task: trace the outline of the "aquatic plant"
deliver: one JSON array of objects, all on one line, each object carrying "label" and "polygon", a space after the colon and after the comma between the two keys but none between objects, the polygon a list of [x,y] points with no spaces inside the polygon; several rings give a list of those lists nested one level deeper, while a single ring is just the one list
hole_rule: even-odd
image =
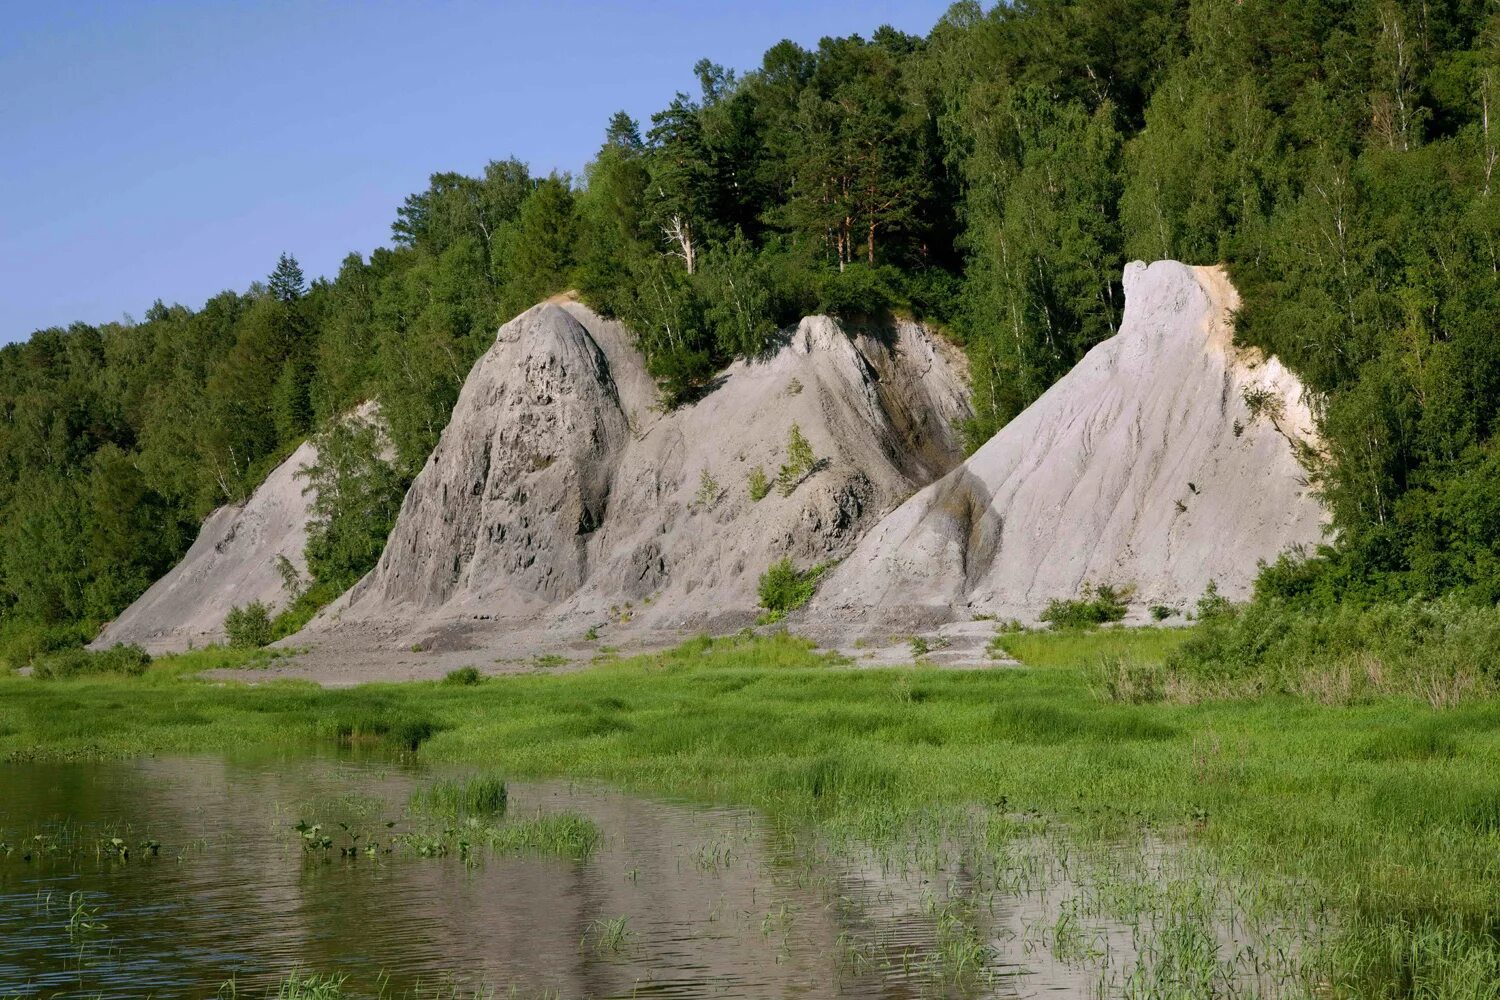
[{"label": "aquatic plant", "polygon": [[507,788],[502,778],[492,773],[481,773],[458,778],[440,780],[427,788],[413,793],[411,800],[412,809],[425,813],[450,818],[477,817],[492,817],[504,813],[507,803]]}]

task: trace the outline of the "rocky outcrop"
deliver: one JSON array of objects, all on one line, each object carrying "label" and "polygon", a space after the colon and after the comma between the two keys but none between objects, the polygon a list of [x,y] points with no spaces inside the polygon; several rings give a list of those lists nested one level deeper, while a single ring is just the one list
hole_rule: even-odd
[{"label": "rocky outcrop", "polygon": [[1136,604],[1184,607],[1212,581],[1229,597],[1246,597],[1258,565],[1290,547],[1320,542],[1327,519],[1301,464],[1318,445],[1301,384],[1278,360],[1233,346],[1231,322],[1238,299],[1222,270],[1165,262],[1131,264],[1125,272],[1126,310],[1119,334],[1094,348],[1077,366],[961,465],[913,497],[871,531],[822,586],[809,617],[922,624],[985,613],[1031,620],[1050,599],[1076,596],[1088,584],[1133,587]]},{"label": "rocky outcrop", "polygon": [[[850,334],[826,316],[804,319],[772,356],[730,365],[698,401],[661,413],[654,385],[628,331],[576,303],[541,304],[507,324],[465,382],[449,426],[410,490],[377,569],[291,642],[299,646],[351,630],[391,646],[462,647],[521,624],[582,631],[592,624],[633,619],[637,625],[721,629],[749,623],[756,615],[758,578],[771,562],[787,555],[803,566],[840,559],[886,513],[962,458],[954,424],[968,414],[962,355],[913,323]],[[757,471],[775,480],[794,424],[810,444],[817,462],[786,489],[751,495]]]},{"label": "rocky outcrop", "polygon": [[[223,621],[232,608],[258,601],[277,611],[291,601],[279,564],[283,558],[305,579],[307,572],[304,550],[307,538],[306,528],[315,496],[301,472],[317,463],[317,446],[308,440],[272,471],[244,504],[221,506],[205,520],[194,543],[180,561],[102,631],[90,648],[106,648],[117,643],[135,643],[154,653],[174,652],[224,641]],[[346,418],[368,423],[380,420],[374,403],[366,403]]]}]

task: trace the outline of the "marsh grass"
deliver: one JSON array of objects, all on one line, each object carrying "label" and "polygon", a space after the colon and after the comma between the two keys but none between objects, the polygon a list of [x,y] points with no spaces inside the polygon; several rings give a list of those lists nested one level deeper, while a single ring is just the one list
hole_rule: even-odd
[{"label": "marsh grass", "polygon": [[483,773],[458,778],[441,780],[426,788],[412,793],[411,807],[418,812],[450,818],[481,817],[493,817],[505,813],[508,795],[505,782],[495,773]]},{"label": "marsh grass", "polygon": [[[1500,950],[1493,924],[1500,868],[1500,706],[1477,693],[1440,707],[1416,690],[1341,701],[1274,687],[1253,697],[1111,697],[1095,675],[1107,656],[1147,674],[1169,670],[1168,659],[1199,629],[1102,629],[1079,633],[1009,633],[998,639],[1023,667],[967,673],[924,668],[854,669],[790,636],[705,640],[564,675],[501,676],[476,687],[369,685],[337,691],[281,682],[257,687],[196,683],[159,661],[141,678],[86,678],[64,685],[0,677],[0,752],[10,757],[187,752],[341,738],[343,734],[405,732],[400,719],[418,723],[422,756],[434,761],[505,762],[506,774],[589,777],[632,789],[753,805],[795,824],[811,821],[829,843],[885,844],[894,854],[925,849],[911,830],[926,817],[979,809],[997,890],[1029,882],[1044,865],[1016,848],[1039,829],[1064,832],[1054,852],[1077,866],[1081,848],[1149,835],[1173,842],[1203,865],[1177,876],[1149,869],[1081,880],[1102,889],[1079,906],[1077,927],[1046,923],[1064,952],[1085,953],[1097,925],[1090,908],[1136,907],[1150,948],[1103,995],[1223,995],[1225,946],[1209,947],[1226,914],[1267,928],[1256,962],[1290,962],[1272,996],[1493,997]],[[538,817],[452,828],[448,851],[462,838],[511,850],[591,851],[599,833],[583,818]]]}]

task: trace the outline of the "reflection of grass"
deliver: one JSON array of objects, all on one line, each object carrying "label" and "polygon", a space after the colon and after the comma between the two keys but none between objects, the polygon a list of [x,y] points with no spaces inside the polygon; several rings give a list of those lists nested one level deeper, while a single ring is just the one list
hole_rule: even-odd
[{"label": "reflection of grass", "polygon": [[[1418,699],[1382,696],[1347,705],[1286,696],[1225,701],[1121,703],[1099,696],[1098,663],[1112,656],[1149,671],[1192,630],[1105,630],[1086,633],[1008,633],[999,641],[1023,668],[959,673],[930,669],[852,669],[792,638],[706,640],[569,674],[507,676],[467,688],[431,683],[322,690],[305,684],[211,685],[180,677],[168,661],[136,679],[81,679],[64,686],[0,677],[0,752],[10,756],[181,752],[332,739],[347,719],[410,720],[430,725],[417,753],[428,758],[504,765],[509,774],[558,774],[601,779],[637,788],[752,804],[876,841],[905,838],[916,818],[978,805],[1012,839],[1017,816],[1059,819],[1072,840],[1138,836],[1143,827],[1199,847],[1258,886],[1293,876],[1305,896],[1330,906],[1298,926],[1336,926],[1337,936],[1300,952],[1333,994],[1452,997],[1500,972],[1500,943],[1487,928],[1500,887],[1500,705],[1478,698],[1441,711]],[[1108,891],[1124,900],[1149,897],[1156,964],[1138,971],[1143,996],[1152,982],[1198,981],[1218,910],[1193,894],[1212,872],[1170,885],[1121,877]],[[502,844],[586,840],[558,818],[537,817],[535,828],[500,824]],[[1090,951],[1085,929],[1052,922],[1049,940],[1073,955]],[[963,966],[964,938],[957,934],[953,959]]]}]

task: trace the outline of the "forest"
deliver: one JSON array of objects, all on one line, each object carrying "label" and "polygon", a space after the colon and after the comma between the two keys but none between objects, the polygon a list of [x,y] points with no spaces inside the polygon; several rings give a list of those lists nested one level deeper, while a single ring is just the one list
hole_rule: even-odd
[{"label": "forest", "polygon": [[[697,93],[678,93],[645,122],[616,113],[583,176],[539,175],[515,159],[494,160],[477,176],[440,172],[395,210],[390,246],[347,255],[335,277],[307,282],[292,252],[267,263],[268,276],[194,307],[155,301],[139,321],[49,328],[0,350],[0,652],[12,664],[89,639],[182,555],[208,511],[246,498],[269,470],[312,433],[324,439],[324,458],[308,477],[322,494],[308,555],[318,599],[332,597],[373,565],[405,490],[443,429],[464,377],[504,321],[547,296],[567,290],[636,331],[666,406],[685,405],[728,360],[762,353],[801,314],[912,315],[941,327],[969,353],[976,414],[965,435],[978,446],[1118,326],[1123,264],[1137,258],[1227,264],[1244,300],[1236,337],[1280,356],[1310,387],[1327,444],[1311,475],[1332,511],[1334,531],[1321,551],[1288,555],[1261,573],[1256,600],[1308,608],[1441,597],[1482,605],[1500,598],[1500,202],[1500,121],[1500,9],[1482,0],[1038,0],[991,6],[963,0],[922,38],[886,28],[803,46],[784,40],[743,73],[700,60]],[[350,432],[337,419],[364,400],[379,400],[395,451],[388,463],[374,437]]]}]

